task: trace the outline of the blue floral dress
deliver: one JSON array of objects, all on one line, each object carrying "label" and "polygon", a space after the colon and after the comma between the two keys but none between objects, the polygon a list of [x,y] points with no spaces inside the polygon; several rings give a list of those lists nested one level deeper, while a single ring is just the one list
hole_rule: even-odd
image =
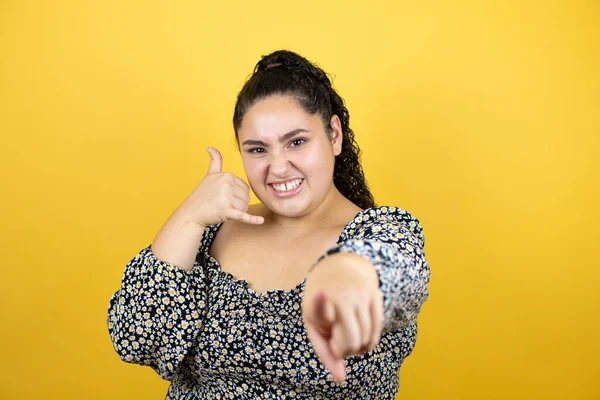
[{"label": "blue floral dress", "polygon": [[221,224],[205,228],[192,271],[187,271],[157,258],[148,245],[126,265],[120,289],[111,296],[108,312],[108,330],[115,350],[123,361],[152,367],[163,379],[171,381],[166,399],[379,399],[394,399],[399,387],[399,370],[404,359],[411,353],[416,341],[418,312],[428,296],[427,285],[431,276],[424,252],[424,237],[418,220],[405,210],[393,207],[375,207],[360,212],[342,231],[335,246],[318,260],[338,252],[351,252],[361,255],[373,263],[377,271],[384,300],[384,327],[380,342],[372,352],[346,359],[347,380],[338,385],[318,360],[307,337],[301,314],[301,303],[305,280],[292,290],[274,290],[264,293],[255,292],[243,281],[222,270],[216,260],[208,254]]}]

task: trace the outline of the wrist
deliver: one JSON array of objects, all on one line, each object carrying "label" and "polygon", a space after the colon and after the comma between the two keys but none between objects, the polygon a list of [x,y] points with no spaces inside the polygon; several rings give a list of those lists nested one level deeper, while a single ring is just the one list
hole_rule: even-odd
[{"label": "wrist", "polygon": [[372,262],[360,255],[348,252],[340,252],[331,255],[325,258],[315,266],[313,271],[321,268],[323,269],[338,268],[338,271],[342,271],[360,279],[361,281],[368,282],[368,284],[379,290],[379,276]]},{"label": "wrist", "polygon": [[183,212],[175,211],[172,217],[173,223],[178,226],[184,227],[191,230],[197,230],[203,232],[207,225],[203,223],[194,220],[184,213]]},{"label": "wrist", "polygon": [[353,253],[341,253],[346,256],[346,264],[349,268],[353,268],[354,272],[361,275],[365,279],[369,282],[373,284],[378,290],[379,286],[379,276],[375,267],[373,263],[364,257],[360,255]]}]

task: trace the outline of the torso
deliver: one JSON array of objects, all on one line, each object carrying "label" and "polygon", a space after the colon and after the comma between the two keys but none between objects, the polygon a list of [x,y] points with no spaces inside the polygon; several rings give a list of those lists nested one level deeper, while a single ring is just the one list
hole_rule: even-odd
[{"label": "torso", "polygon": [[[313,264],[319,257],[336,244],[340,234],[347,223],[352,220],[361,209],[349,202],[335,210],[328,220],[316,229],[307,229],[301,232],[281,228],[272,224],[252,225],[233,220],[226,221],[221,227],[209,251],[210,255],[218,261],[222,271],[228,272],[236,278],[247,281],[250,288],[257,292],[265,292],[277,289],[289,290],[295,287],[303,280]],[[262,215],[264,208],[261,204],[252,206],[248,212],[255,215]]]}]

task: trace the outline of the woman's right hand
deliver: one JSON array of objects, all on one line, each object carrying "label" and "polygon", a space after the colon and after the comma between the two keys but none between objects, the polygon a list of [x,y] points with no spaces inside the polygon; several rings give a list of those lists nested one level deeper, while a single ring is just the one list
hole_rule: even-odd
[{"label": "woman's right hand", "polygon": [[240,178],[230,173],[222,172],[222,157],[219,151],[210,147],[206,149],[211,158],[207,174],[200,183],[178,208],[175,212],[187,220],[204,227],[220,223],[232,219],[251,224],[261,224],[265,221],[263,217],[247,214],[250,197],[250,187]]}]

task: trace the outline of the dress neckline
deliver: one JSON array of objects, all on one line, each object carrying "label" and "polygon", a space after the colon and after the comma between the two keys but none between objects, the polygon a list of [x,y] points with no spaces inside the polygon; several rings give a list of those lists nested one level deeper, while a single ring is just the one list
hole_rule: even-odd
[{"label": "dress neckline", "polygon": [[[215,268],[217,274],[227,282],[239,287],[242,287],[246,292],[260,300],[276,297],[280,298],[297,295],[301,296],[306,282],[306,277],[292,289],[273,289],[262,292],[256,291],[249,286],[248,280],[236,278],[228,272],[222,270],[220,263],[213,257],[209,253],[211,247],[223,223],[208,226],[203,235],[204,247],[204,256]],[[363,215],[368,219],[369,213],[376,209],[385,209],[388,207],[373,207],[358,212],[353,219],[348,222],[341,231],[336,242],[337,246],[347,236],[347,232],[352,228],[354,223],[358,219],[362,220]]]}]

